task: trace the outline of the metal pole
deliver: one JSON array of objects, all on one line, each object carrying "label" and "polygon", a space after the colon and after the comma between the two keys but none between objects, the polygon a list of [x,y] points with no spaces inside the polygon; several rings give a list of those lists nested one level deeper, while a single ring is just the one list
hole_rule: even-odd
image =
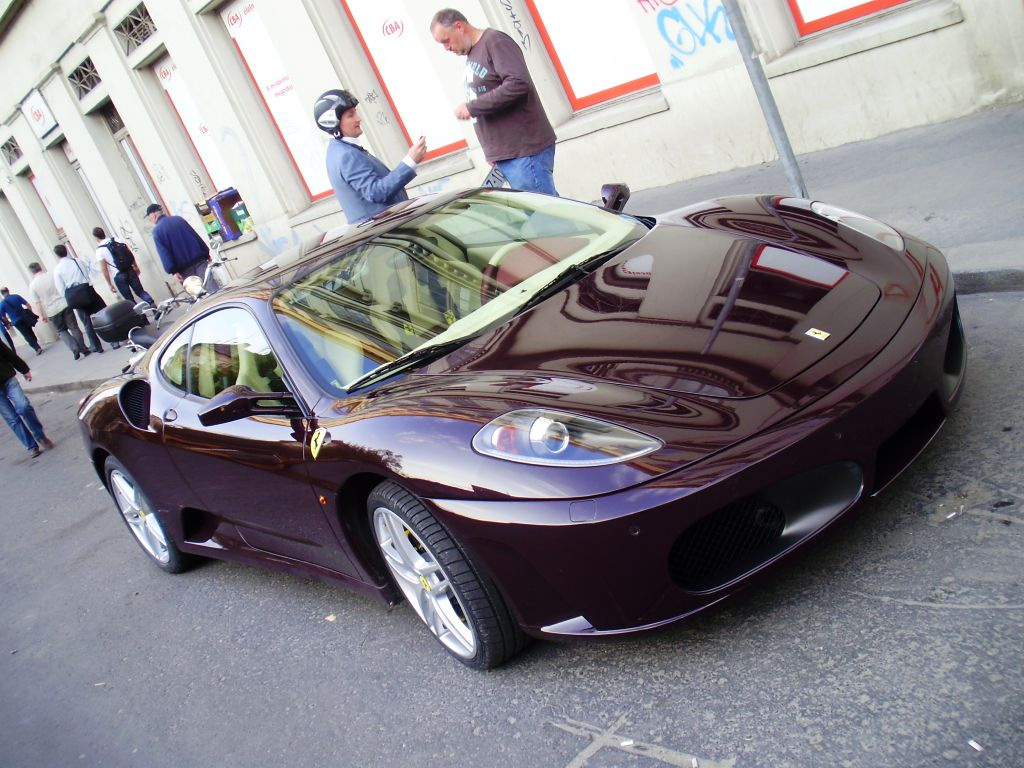
[{"label": "metal pole", "polygon": [[736,0],[721,0],[741,54],[743,61],[760,104],[787,178],[794,194],[806,198],[808,193],[787,135],[767,79],[760,61],[756,53],[744,18]]}]

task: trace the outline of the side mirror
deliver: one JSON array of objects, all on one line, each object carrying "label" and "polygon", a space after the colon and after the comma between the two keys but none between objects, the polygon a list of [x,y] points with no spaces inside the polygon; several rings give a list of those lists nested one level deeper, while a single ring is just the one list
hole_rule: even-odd
[{"label": "side mirror", "polygon": [[610,183],[602,186],[601,195],[603,203],[603,207],[609,210],[618,212],[623,210],[631,194],[628,185],[620,183]]},{"label": "side mirror", "polygon": [[301,412],[293,395],[286,392],[255,392],[252,388],[242,385],[235,385],[225,389],[212,398],[209,403],[198,415],[200,423],[204,426],[210,426],[227,423],[257,415],[300,416]]}]

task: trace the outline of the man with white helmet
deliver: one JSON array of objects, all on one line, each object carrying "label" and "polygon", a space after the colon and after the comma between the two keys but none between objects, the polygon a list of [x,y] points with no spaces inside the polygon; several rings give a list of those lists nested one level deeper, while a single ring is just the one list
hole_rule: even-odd
[{"label": "man with white helmet", "polygon": [[317,126],[334,137],[327,148],[326,161],[327,172],[332,187],[349,223],[358,223],[397,203],[409,199],[404,187],[416,176],[416,167],[426,154],[425,137],[419,137],[402,161],[392,170],[362,147],[356,140],[362,135],[361,120],[356,111],[358,100],[345,90],[333,89],[325,92],[315,102],[313,110]]}]

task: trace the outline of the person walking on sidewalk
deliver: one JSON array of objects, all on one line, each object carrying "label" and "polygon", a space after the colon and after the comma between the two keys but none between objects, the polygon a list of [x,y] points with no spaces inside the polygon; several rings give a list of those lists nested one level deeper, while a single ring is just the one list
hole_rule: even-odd
[{"label": "person walking on sidewalk", "polygon": [[209,259],[209,244],[191,226],[183,217],[165,214],[159,204],[153,203],[146,208],[146,215],[153,224],[152,236],[161,262],[166,273],[174,276],[182,283],[186,277],[196,275],[202,279]]},{"label": "person walking on sidewalk", "polygon": [[130,248],[127,244],[117,240],[112,236],[108,238],[103,228],[95,227],[92,233],[98,244],[96,255],[96,263],[113,293],[119,292],[126,300],[135,302],[135,297],[155,307],[155,300],[143,287],[139,276],[141,271]]},{"label": "person walking on sidewalk", "polygon": [[0,317],[16,328],[31,348],[38,354],[42,355],[43,351],[34,332],[33,327],[38,319],[25,299],[17,294],[11,294],[7,287],[2,287],[0,293]]},{"label": "person walking on sidewalk", "polygon": [[3,343],[12,350],[14,349],[14,342],[9,333],[8,328],[8,321],[4,318],[0,318],[0,335],[2,335]]},{"label": "person walking on sidewalk", "polygon": [[63,295],[56,290],[52,273],[48,272],[37,262],[30,262],[27,267],[33,275],[29,285],[29,294],[37,313],[45,324],[49,322],[56,333],[72,353],[75,361],[90,353],[86,346],[73,309],[69,307]]},{"label": "person walking on sidewalk", "polygon": [[521,49],[509,35],[491,28],[480,29],[469,24],[465,16],[456,9],[446,8],[435,13],[430,26],[431,34],[445,49],[466,58],[464,81],[467,100],[456,107],[455,115],[458,120],[472,120],[485,158],[503,174],[512,188],[557,195],[553,179],[553,170],[556,136],[544,110]]},{"label": "person walking on sidewalk", "polygon": [[83,284],[91,285],[92,268],[75,257],[69,255],[66,247],[61,243],[52,248],[58,259],[53,275],[55,288],[73,309],[84,330],[90,346],[90,351],[100,353],[104,351],[100,340],[92,324],[91,315],[106,307],[105,303],[95,290],[90,291],[93,295],[92,301],[78,306],[73,306],[73,298],[69,298],[68,289]]},{"label": "person walking on sidewalk", "polygon": [[27,381],[31,381],[32,377],[29,367],[18,355],[4,345],[0,345],[0,414],[33,458],[39,457],[42,449],[51,449],[55,446],[47,436],[30,402],[17,381],[17,372],[22,373]]}]

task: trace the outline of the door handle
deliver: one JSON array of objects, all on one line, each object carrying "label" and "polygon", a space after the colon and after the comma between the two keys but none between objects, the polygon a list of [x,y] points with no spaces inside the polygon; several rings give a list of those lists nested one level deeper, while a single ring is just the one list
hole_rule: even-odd
[{"label": "door handle", "polygon": [[166,422],[175,422],[178,416],[177,412],[173,409],[166,409],[163,415],[163,420]]}]

